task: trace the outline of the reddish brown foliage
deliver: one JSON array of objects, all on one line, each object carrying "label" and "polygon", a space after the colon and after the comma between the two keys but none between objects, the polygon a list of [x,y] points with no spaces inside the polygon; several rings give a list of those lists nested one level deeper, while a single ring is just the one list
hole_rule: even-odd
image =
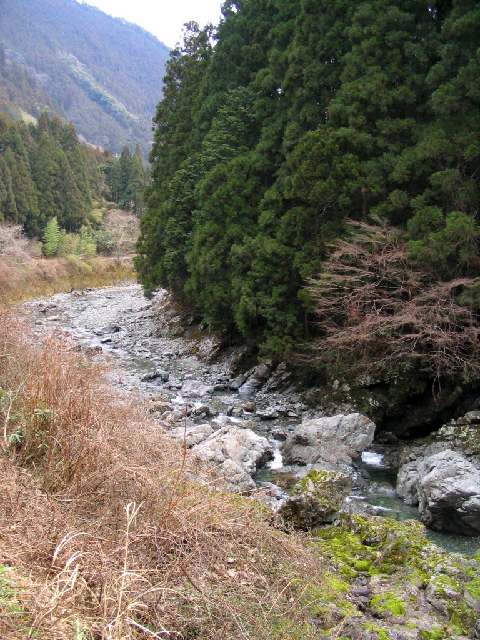
[{"label": "reddish brown foliage", "polygon": [[479,343],[480,328],[478,314],[456,300],[459,292],[477,282],[470,279],[459,279],[447,282],[435,281],[435,275],[415,269],[409,262],[406,246],[399,231],[392,228],[352,222],[353,236],[336,244],[320,276],[310,282],[309,291],[315,302],[319,328],[323,337],[318,341],[313,360],[322,363],[337,363],[346,374],[392,375],[412,367],[438,380],[448,376],[459,376],[468,380],[480,372]]}]

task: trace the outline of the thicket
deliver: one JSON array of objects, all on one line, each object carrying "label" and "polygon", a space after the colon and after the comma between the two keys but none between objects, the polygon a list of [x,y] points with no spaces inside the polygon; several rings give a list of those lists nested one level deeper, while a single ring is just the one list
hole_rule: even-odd
[{"label": "thicket", "polygon": [[153,184],[143,222],[137,266],[147,293],[160,285],[168,287],[214,328],[260,345],[264,352],[284,355],[316,331],[313,301],[304,284],[322,270],[331,242],[345,233],[345,220],[369,221],[372,216],[405,232],[409,257],[419,270],[434,271],[440,281],[480,275],[479,242],[480,101],[480,9],[476,0],[368,0],[356,3],[342,0],[228,0],[223,7],[223,18],[216,31],[189,25],[183,46],[171,53],[164,85],[164,97],[157,110],[152,161]]}]

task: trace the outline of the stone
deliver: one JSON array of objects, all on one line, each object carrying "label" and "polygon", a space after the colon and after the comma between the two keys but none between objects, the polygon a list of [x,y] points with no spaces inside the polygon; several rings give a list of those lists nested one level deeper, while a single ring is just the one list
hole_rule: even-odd
[{"label": "stone", "polygon": [[208,417],[212,415],[212,413],[209,406],[203,403],[199,402],[197,402],[192,406],[191,411],[191,415],[194,416],[198,417],[200,416],[204,417]]},{"label": "stone", "polygon": [[480,535],[480,469],[458,452],[447,450],[426,458],[419,465],[420,480],[418,486],[419,510],[422,522],[432,529],[466,535]]},{"label": "stone", "polygon": [[205,362],[210,363],[214,362],[219,356],[223,348],[223,342],[220,336],[213,335],[209,335],[204,337],[197,342],[195,352],[198,358]]},{"label": "stone", "polygon": [[271,369],[269,365],[264,363],[257,366],[247,374],[246,380],[238,389],[239,393],[245,395],[250,395],[255,393],[264,385],[271,373]]},{"label": "stone", "polygon": [[185,396],[202,398],[213,393],[213,387],[205,384],[199,381],[191,380],[186,380],[183,384],[181,390],[182,394]]},{"label": "stone", "polygon": [[157,293],[152,307],[154,315],[155,330],[157,336],[167,338],[173,338],[178,337],[184,334],[187,323],[186,314],[174,300],[172,295],[164,289]]},{"label": "stone", "polygon": [[257,410],[257,415],[261,420],[266,421],[277,419],[280,415],[277,407],[271,406],[273,407],[268,407],[262,410]]},{"label": "stone", "polygon": [[154,371],[146,374],[141,377],[141,381],[146,382],[157,380],[159,380],[162,382],[168,382],[169,378],[170,377],[168,372],[161,370],[156,370]]},{"label": "stone", "polygon": [[362,451],[368,448],[373,441],[375,430],[375,424],[365,416],[357,413],[346,415],[339,415],[306,420],[296,427],[292,435],[288,438],[283,452],[285,464],[297,464],[304,465],[325,463],[327,469],[336,464],[350,465],[353,459],[358,458]]},{"label": "stone", "polygon": [[284,521],[297,529],[308,530],[333,521],[341,506],[351,489],[351,481],[349,476],[337,472],[321,471],[310,471],[294,488],[291,495],[279,509],[279,514],[283,517]]},{"label": "stone", "polygon": [[254,473],[258,467],[273,458],[273,450],[267,439],[258,435],[251,430],[233,426],[226,426],[219,430],[191,450],[203,459],[221,465],[227,460],[232,460],[237,463],[249,474]]},{"label": "stone", "polygon": [[413,505],[418,505],[419,500],[418,497],[419,472],[418,467],[418,462],[414,461],[405,464],[400,468],[397,477],[396,490],[398,495],[403,499],[406,504]]},{"label": "stone", "polygon": [[187,428],[179,427],[172,429],[169,433],[176,439],[185,442],[186,447],[191,448],[201,443],[214,433],[213,427],[206,423],[201,425],[188,426]]}]

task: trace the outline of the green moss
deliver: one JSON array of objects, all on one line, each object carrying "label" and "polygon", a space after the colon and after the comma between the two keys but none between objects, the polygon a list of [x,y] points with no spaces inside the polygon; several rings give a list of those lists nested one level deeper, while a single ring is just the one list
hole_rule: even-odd
[{"label": "green moss", "polygon": [[430,630],[425,630],[420,632],[420,640],[446,640],[448,636],[446,635],[444,629],[437,627]]},{"label": "green moss", "polygon": [[312,470],[307,474],[292,488],[292,495],[299,495],[310,492],[317,502],[322,506],[333,511],[338,510],[343,499],[345,487],[350,486],[349,478],[343,474],[335,472],[318,470]]},{"label": "green moss", "polygon": [[384,628],[374,623],[367,623],[362,626],[365,630],[371,633],[375,633],[377,636],[377,640],[391,640],[391,637],[388,631]]},{"label": "green moss", "polygon": [[300,599],[300,604],[309,615],[315,618],[321,623],[324,628],[330,628],[340,619],[360,615],[360,613],[356,606],[348,600],[346,596],[350,589],[350,584],[333,573],[326,572],[322,577],[321,584],[306,583],[301,586]]},{"label": "green moss", "polygon": [[371,607],[376,613],[381,614],[389,613],[396,616],[403,616],[406,612],[406,603],[396,594],[392,592],[384,592],[373,597],[371,601]]}]

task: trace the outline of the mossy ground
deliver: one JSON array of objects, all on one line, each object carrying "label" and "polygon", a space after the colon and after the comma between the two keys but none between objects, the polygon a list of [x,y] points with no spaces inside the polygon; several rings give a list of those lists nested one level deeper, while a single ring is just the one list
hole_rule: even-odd
[{"label": "mossy ground", "polygon": [[[318,530],[314,543],[320,554],[332,563],[337,579],[325,590],[316,591],[316,612],[330,612],[330,619],[325,613],[322,620],[325,630],[329,632],[328,624],[334,621],[333,629],[344,623],[346,629],[355,624],[362,626],[368,637],[382,640],[397,637],[389,632],[401,631],[413,639],[428,640],[451,640],[455,638],[471,638],[477,617],[476,599],[480,594],[480,566],[477,561],[442,551],[427,540],[423,526],[415,521],[400,522],[383,518],[369,518],[357,516],[344,516],[341,524]],[[358,585],[367,585],[368,598],[359,598],[355,596]],[[331,613],[334,606],[335,618]]]}]

